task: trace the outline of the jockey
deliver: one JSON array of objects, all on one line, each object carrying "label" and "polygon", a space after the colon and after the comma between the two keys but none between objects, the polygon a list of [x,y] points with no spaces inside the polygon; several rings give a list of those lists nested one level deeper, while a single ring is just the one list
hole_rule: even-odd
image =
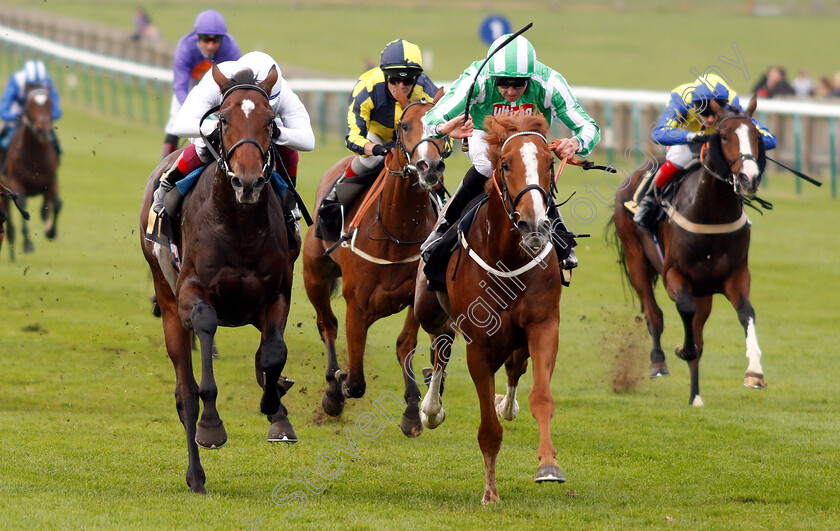
[{"label": "jockey", "polygon": [[[693,161],[698,159],[702,145],[708,140],[708,135],[714,133],[717,119],[709,101],[713,100],[721,107],[728,105],[743,112],[738,96],[726,83],[723,79],[714,74],[705,74],[692,82],[678,86],[672,90],[669,102],[659,117],[652,131],[652,137],[655,142],[667,147],[666,160],[655,174],[650,172],[641,180],[632,200],[625,202],[625,206],[634,213],[634,221],[642,227],[649,230],[653,229],[654,206],[657,202],[657,191],[662,189],[678,173]],[[752,120],[761,134],[766,149],[774,149],[777,143],[776,137],[764,126],[753,118]],[[638,198],[643,194],[643,198],[637,204]],[[657,186],[650,186],[652,181]]]},{"label": "jockey", "polygon": [[242,56],[238,42],[227,33],[227,27],[224,17],[216,10],[206,10],[197,15],[194,25],[194,30],[181,38],[176,48],[173,63],[173,92],[170,108],[170,118],[165,130],[167,134],[163,143],[162,158],[177,150],[178,136],[172,133],[175,119],[189,92],[211,67],[212,62],[218,63],[237,60]]},{"label": "jockey", "polygon": [[[271,138],[277,150],[278,167],[294,185],[296,180],[298,161],[297,151],[312,151],[316,142],[308,113],[296,94],[292,91],[283,77],[277,64],[272,57],[262,52],[255,51],[243,55],[239,60],[220,63],[217,68],[229,79],[235,73],[248,70],[254,73],[257,81],[265,80],[272,66],[277,70],[278,78],[269,94],[269,101],[275,113],[275,131]],[[212,72],[208,72],[188,95],[174,122],[172,130],[175,135],[190,138],[193,143],[187,146],[167,171],[161,176],[160,185],[154,196],[153,210],[159,214],[163,209],[163,199],[167,192],[174,189],[177,182],[194,170],[212,161],[212,156],[199,131],[201,119],[207,111],[222,103],[220,88],[213,79]]]},{"label": "jockey", "polygon": [[[425,258],[429,257],[447,229],[458,220],[468,202],[483,192],[485,183],[492,175],[493,169],[488,158],[484,127],[485,118],[491,115],[513,113],[542,114],[550,125],[554,117],[559,118],[575,135],[562,139],[554,152],[560,158],[578,154],[586,156],[600,140],[600,131],[596,124],[579,105],[562,75],[537,60],[534,48],[524,36],[518,36],[489,60],[488,68],[477,73],[481,60],[472,63],[437,104],[423,117],[427,135],[436,138],[448,135],[453,138],[469,138],[469,156],[473,165],[468,171],[457,190],[445,207],[436,227],[421,247]],[[575,242],[564,226],[557,206],[547,209],[553,228],[558,237],[554,238],[561,269],[572,269],[579,264],[573,250]],[[488,55],[510,36],[502,35],[489,47]],[[469,116],[465,120],[463,115],[468,98],[472,99]],[[474,94],[467,94],[475,78]]]},{"label": "jockey", "polygon": [[[24,63],[23,67],[11,76],[0,100],[0,117],[5,122],[0,133],[0,170],[5,162],[5,154],[10,142],[12,135],[19,125],[24,108],[27,92],[33,88],[43,87],[49,90],[52,108],[52,121],[58,120],[62,114],[57,90],[51,78],[47,72],[45,64],[40,60],[29,60]],[[52,130],[52,137],[57,153],[61,155],[61,150],[54,130]]]},{"label": "jockey", "polygon": [[[318,223],[332,225],[340,222],[337,205],[339,201],[346,206],[366,187],[367,177],[383,163],[385,156],[394,146],[395,130],[403,111],[402,101],[434,100],[438,88],[423,71],[421,52],[418,46],[402,38],[388,43],[381,53],[379,66],[368,70],[359,77],[348,100],[346,145],[356,156],[338,181],[335,188],[325,197],[319,210],[319,218],[325,217]],[[329,238],[319,230],[316,234]],[[337,187],[341,189],[340,195],[336,191]]]}]

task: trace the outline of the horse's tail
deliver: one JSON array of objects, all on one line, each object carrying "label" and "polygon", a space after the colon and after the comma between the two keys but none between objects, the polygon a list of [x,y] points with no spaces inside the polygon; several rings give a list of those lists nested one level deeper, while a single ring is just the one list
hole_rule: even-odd
[{"label": "horse's tail", "polygon": [[336,277],[331,281],[330,288],[330,300],[335,298],[340,294],[339,288],[341,285],[341,277]]},{"label": "horse's tail", "polygon": [[[605,227],[604,234],[605,240],[610,244],[615,247],[618,258],[618,262],[621,272],[622,288],[625,295],[629,292],[632,300],[636,299],[637,294],[630,284],[630,274],[623,242],[618,235],[613,215],[610,217]],[[654,268],[650,281],[652,287],[655,287],[659,276]]]}]

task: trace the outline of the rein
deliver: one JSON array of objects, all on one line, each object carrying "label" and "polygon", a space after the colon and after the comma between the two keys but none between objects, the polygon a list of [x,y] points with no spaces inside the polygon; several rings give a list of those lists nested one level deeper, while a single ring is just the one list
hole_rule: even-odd
[{"label": "rein", "polygon": [[[517,204],[526,193],[533,190],[537,191],[542,197],[548,209],[548,192],[538,184],[531,184],[524,187],[517,193],[516,197],[511,199],[511,195],[504,176],[504,165],[499,164],[499,177],[498,181],[501,181],[501,189],[496,179],[493,179],[494,187],[503,203],[503,207],[512,223],[515,225],[519,214],[515,209]],[[535,132],[524,131],[518,132],[508,137],[503,143],[499,151],[500,156],[508,142],[514,138],[521,136],[537,136],[541,139],[548,145],[548,141],[542,134]]]}]

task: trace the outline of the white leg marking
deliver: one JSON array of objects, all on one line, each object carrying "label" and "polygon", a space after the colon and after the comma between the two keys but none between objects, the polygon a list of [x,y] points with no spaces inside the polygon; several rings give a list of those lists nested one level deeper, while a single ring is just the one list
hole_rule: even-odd
[{"label": "white leg marking", "polygon": [[704,405],[702,400],[699,394],[697,395],[696,395],[691,405],[695,407],[701,407]]},{"label": "white leg marking", "polygon": [[440,392],[440,387],[443,375],[443,371],[441,367],[436,367],[432,375],[429,388],[420,405],[420,416],[423,426],[430,429],[433,429],[440,425],[445,419],[445,411],[442,407]]},{"label": "white leg marking", "polygon": [[502,419],[510,421],[514,420],[517,416],[519,412],[519,406],[517,400],[517,387],[507,386],[507,390],[506,395],[496,395],[495,405],[497,413]]},{"label": "white leg marking", "polygon": [[746,339],[746,356],[749,361],[747,371],[759,374],[763,374],[763,370],[760,361],[762,353],[758,344],[754,321],[751,317],[747,322]]}]

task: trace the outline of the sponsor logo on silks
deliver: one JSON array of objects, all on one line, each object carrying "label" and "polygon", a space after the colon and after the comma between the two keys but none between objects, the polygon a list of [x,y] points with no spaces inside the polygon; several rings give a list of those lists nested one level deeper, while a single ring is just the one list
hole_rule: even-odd
[{"label": "sponsor logo on silks", "polygon": [[519,113],[523,115],[534,115],[534,104],[525,104],[516,106],[501,104],[495,104],[493,107],[493,115],[513,115]]}]

